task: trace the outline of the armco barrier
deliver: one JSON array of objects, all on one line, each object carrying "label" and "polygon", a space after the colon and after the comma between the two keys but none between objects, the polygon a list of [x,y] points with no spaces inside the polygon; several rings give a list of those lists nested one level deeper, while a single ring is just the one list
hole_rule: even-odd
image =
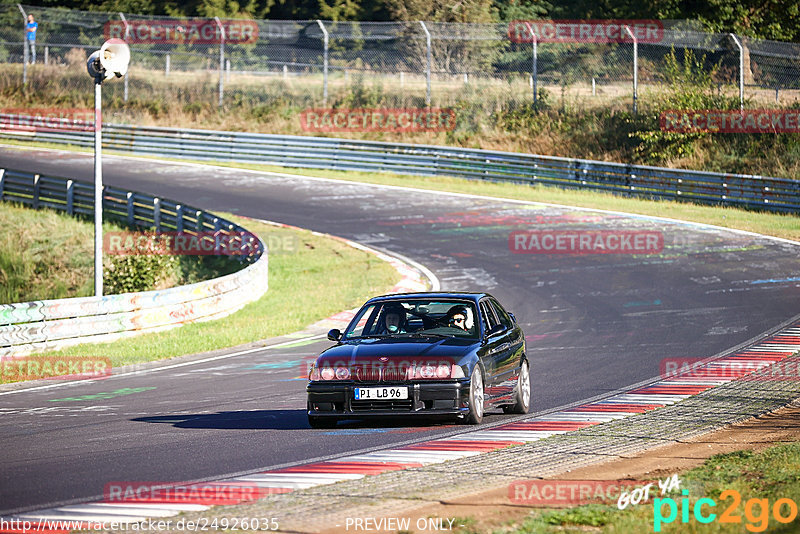
[{"label": "armco barrier", "polygon": [[[545,184],[568,188],[592,189],[645,198],[683,200],[708,204],[737,206],[771,211],[800,212],[800,181],[788,179],[736,174],[725,174],[475,149],[351,140],[344,139],[118,125],[104,125],[103,142],[106,149],[136,154],[199,160],[265,163],[283,166],[339,170],[393,172],[404,174],[457,176],[463,178]],[[34,118],[11,114],[0,114],[0,138],[76,145],[90,147],[93,143],[93,133],[80,124],[50,122],[41,127],[32,122]]]},{"label": "armco barrier", "polygon": [[[109,341],[125,336],[166,329],[190,322],[214,319],[230,314],[264,294],[268,286],[268,261],[264,244],[260,243],[257,253],[246,258],[252,263],[235,273],[210,280],[164,290],[95,297],[73,298],[0,305],[0,359],[87,342]],[[160,198],[105,186],[103,197],[104,214],[132,226],[184,232],[220,235],[245,232],[244,228],[207,212]],[[24,204],[36,209],[45,207],[73,214],[93,215],[93,185],[65,179],[0,168],[0,200]]]}]

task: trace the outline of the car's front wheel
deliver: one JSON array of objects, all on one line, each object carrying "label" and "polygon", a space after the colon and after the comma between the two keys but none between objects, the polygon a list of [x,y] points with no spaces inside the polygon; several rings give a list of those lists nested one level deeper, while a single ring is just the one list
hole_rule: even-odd
[{"label": "car's front wheel", "polygon": [[485,399],[483,377],[479,364],[474,366],[470,379],[470,389],[469,398],[470,410],[467,416],[467,422],[470,424],[481,424],[484,414],[484,401]]},{"label": "car's front wheel", "polygon": [[520,369],[520,373],[514,393],[514,404],[504,406],[505,413],[525,414],[529,412],[530,408],[531,391],[530,372],[528,361],[523,359]]},{"label": "car's front wheel", "polygon": [[337,419],[333,417],[323,417],[308,415],[308,422],[311,428],[318,429],[326,429],[335,427],[337,423]]}]

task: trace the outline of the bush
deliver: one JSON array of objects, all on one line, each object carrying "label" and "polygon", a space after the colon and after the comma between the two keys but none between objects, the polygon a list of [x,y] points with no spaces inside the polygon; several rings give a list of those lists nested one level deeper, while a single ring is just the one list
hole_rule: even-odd
[{"label": "bush", "polygon": [[674,158],[682,158],[693,155],[701,142],[708,139],[712,134],[708,132],[693,132],[683,133],[661,130],[660,113],[669,110],[694,110],[739,109],[739,99],[726,96],[714,91],[714,81],[720,64],[706,69],[706,56],[696,57],[691,50],[685,51],[682,62],[677,58],[674,47],[665,59],[662,75],[664,82],[672,87],[671,91],[653,96],[649,106],[650,110],[639,117],[631,118],[631,123],[634,127],[629,136],[638,142],[634,153],[640,161],[653,164],[662,164]]},{"label": "bush", "polygon": [[110,256],[106,255],[104,263],[104,294],[116,294],[168,288],[178,284],[180,279],[180,265],[179,260],[176,256],[156,255],[136,255]]}]

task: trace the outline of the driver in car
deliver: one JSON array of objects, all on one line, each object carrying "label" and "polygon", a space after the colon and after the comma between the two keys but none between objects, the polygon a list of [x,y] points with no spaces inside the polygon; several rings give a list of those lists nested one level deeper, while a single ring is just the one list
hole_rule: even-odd
[{"label": "driver in car", "polygon": [[448,313],[449,318],[448,323],[449,326],[461,329],[467,332],[468,328],[466,323],[467,319],[467,309],[463,306],[455,306],[449,310]]},{"label": "driver in car", "polygon": [[404,307],[400,306],[387,306],[384,312],[384,323],[386,331],[391,334],[400,333],[405,333],[406,312]]}]

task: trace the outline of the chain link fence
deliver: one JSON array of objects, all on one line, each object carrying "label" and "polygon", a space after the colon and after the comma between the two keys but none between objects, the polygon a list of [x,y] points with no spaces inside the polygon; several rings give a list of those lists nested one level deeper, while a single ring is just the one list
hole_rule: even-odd
[{"label": "chain link fence", "polygon": [[[685,22],[658,22],[662,29],[657,39],[634,39],[632,31],[611,42],[571,42],[539,36],[517,39],[510,24],[488,24],[182,19],[115,13],[99,13],[19,5],[0,12],[0,90],[21,88],[28,94],[48,91],[74,106],[80,95],[91,96],[85,66],[87,55],[110,37],[124,38],[131,46],[132,63],[123,83],[107,84],[105,91],[113,101],[159,114],[159,102],[177,102],[186,111],[245,105],[257,111],[285,104],[298,107],[459,107],[472,100],[484,111],[509,110],[533,104],[635,108],[642,96],[669,89],[669,61],[677,57],[677,63],[710,73],[718,91],[741,96],[749,107],[791,103],[800,97],[800,44],[769,41],[700,32]],[[35,59],[26,53],[24,15],[33,13],[38,23]]]}]

